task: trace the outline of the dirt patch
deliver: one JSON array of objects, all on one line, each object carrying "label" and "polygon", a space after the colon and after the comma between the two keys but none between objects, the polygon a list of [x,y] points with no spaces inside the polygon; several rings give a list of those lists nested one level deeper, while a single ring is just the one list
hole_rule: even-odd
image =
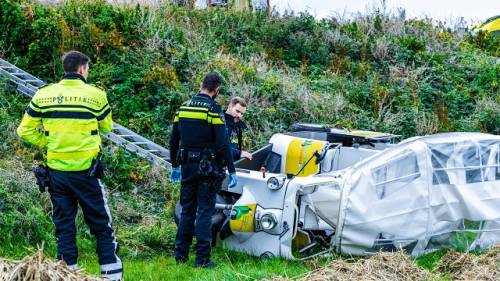
[{"label": "dirt patch", "polygon": [[449,276],[454,280],[489,280],[493,281],[500,280],[500,246],[496,246],[484,254],[478,255],[454,252],[448,252],[438,263],[435,271]]},{"label": "dirt patch", "polygon": [[4,259],[0,259],[0,281],[72,281],[76,280],[89,281],[100,281],[105,280],[97,277],[86,276],[80,273],[67,268],[64,262],[54,262],[43,255],[42,251],[38,251],[35,255],[27,257],[20,261],[12,261]]}]

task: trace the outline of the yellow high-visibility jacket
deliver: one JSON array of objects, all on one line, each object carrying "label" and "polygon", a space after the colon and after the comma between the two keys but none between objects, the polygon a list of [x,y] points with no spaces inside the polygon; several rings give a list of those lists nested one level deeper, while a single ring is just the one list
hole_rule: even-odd
[{"label": "yellow high-visibility jacket", "polygon": [[99,132],[106,133],[112,131],[112,123],[111,110],[104,91],[94,86],[85,83],[83,78],[78,75],[66,75],[59,83],[40,88],[35,94],[27,108],[17,132],[21,139],[29,144],[44,148],[47,152],[47,164],[50,169],[61,171],[82,171],[90,168],[92,161],[98,154],[101,143]]}]

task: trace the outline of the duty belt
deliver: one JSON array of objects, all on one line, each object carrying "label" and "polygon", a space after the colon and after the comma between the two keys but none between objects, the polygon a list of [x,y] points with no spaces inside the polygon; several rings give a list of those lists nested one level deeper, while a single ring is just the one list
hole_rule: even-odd
[{"label": "duty belt", "polygon": [[181,148],[179,151],[179,157],[180,163],[196,163],[201,161],[202,160],[215,161],[216,159],[216,154],[215,150],[211,149],[197,149]]}]

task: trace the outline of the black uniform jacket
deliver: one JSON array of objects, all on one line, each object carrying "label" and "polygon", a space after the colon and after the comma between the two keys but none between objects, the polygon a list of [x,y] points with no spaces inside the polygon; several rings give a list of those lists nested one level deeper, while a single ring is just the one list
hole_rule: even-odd
[{"label": "black uniform jacket", "polygon": [[236,161],[240,159],[242,148],[242,135],[243,131],[247,129],[246,125],[241,119],[237,122],[234,121],[234,117],[229,114],[225,113],[226,128],[229,139],[231,151],[232,153],[233,161]]},{"label": "black uniform jacket", "polygon": [[200,93],[184,103],[176,113],[174,118],[172,134],[169,143],[170,143],[171,163],[174,168],[179,166],[177,155],[180,148],[188,150],[195,150],[212,149],[217,151],[217,155],[225,160],[229,173],[234,173],[235,171],[224,121],[224,116],[221,107],[210,96]]}]

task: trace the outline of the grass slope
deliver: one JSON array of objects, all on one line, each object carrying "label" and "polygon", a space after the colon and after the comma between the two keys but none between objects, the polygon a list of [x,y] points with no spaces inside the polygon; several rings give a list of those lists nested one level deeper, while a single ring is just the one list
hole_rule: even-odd
[{"label": "grass slope", "polygon": [[[254,257],[217,248],[214,252],[214,261],[220,266],[215,270],[198,270],[193,268],[194,259],[185,265],[177,266],[172,255],[175,226],[172,216],[172,205],[176,199],[178,187],[165,183],[166,176],[163,171],[154,169],[131,155],[111,149],[107,158],[108,170],[107,188],[110,193],[109,200],[111,207],[118,239],[121,244],[121,253],[125,266],[125,276],[127,280],[250,280],[266,278],[274,275],[295,276],[311,269],[311,264],[277,259],[263,261]],[[50,216],[50,200],[47,194],[40,195],[30,170],[33,160],[33,154],[38,155],[39,151],[21,145],[14,132],[24,107],[28,100],[13,92],[7,93],[3,91],[4,84],[0,82],[0,138],[4,140],[0,148],[0,257],[16,259],[35,253],[38,247],[42,247],[48,256],[55,257],[55,245],[54,230]],[[87,272],[98,276],[100,272],[95,253],[95,242],[82,218],[80,213],[77,218],[78,226],[78,244],[80,256],[80,265]],[[134,182],[134,189],[127,192],[119,191],[124,182],[138,177],[143,179]],[[138,165],[142,170],[132,169]],[[162,187],[157,186],[156,182],[161,183]]]},{"label": "grass slope", "polygon": [[[166,183],[166,176],[163,171],[154,169],[133,156],[110,148],[110,153],[107,158],[108,168],[107,188],[110,192],[110,203],[117,235],[121,245],[121,253],[125,266],[125,276],[127,280],[251,280],[269,278],[273,276],[294,277],[331,262],[334,258],[315,260],[303,262],[278,259],[264,260],[244,254],[223,250],[220,246],[214,250],[213,259],[219,266],[215,270],[193,269],[193,256],[188,264],[177,266],[172,255],[175,227],[172,217],[172,207],[177,197],[178,187]],[[40,158],[39,151],[21,145],[14,132],[24,107],[28,100],[14,92],[6,93],[3,89],[4,84],[0,82],[0,138],[4,140],[0,148],[0,256],[17,259],[33,254],[41,245],[48,256],[54,257],[56,252],[53,226],[50,217],[50,201],[47,194],[40,195],[30,170],[33,160],[33,155]],[[79,213],[78,220],[78,244],[80,256],[80,265],[87,273],[99,275],[99,268],[95,251],[95,242]],[[442,255],[438,253],[419,258],[419,265],[424,268],[431,269]],[[131,181],[135,188],[121,192],[125,181]]]}]

